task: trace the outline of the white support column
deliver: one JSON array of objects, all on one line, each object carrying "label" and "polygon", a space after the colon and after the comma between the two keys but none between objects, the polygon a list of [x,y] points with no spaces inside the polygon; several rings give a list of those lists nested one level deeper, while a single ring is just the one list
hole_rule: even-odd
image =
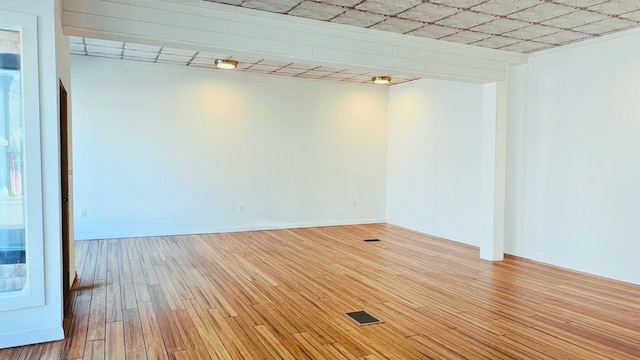
[{"label": "white support column", "polygon": [[482,166],[483,170],[482,181],[482,236],[480,244],[480,257],[492,261],[502,260],[504,255],[505,198],[506,156],[507,97],[507,84],[504,80],[484,85],[483,98],[483,143]]}]

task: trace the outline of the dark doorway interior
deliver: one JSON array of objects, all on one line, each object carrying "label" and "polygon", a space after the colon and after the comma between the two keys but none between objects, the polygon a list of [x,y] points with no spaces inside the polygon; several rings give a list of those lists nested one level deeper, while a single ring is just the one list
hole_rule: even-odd
[{"label": "dark doorway interior", "polygon": [[62,219],[61,227],[62,255],[63,277],[62,281],[63,287],[63,302],[66,316],[68,308],[69,310],[70,288],[69,237],[69,166],[68,139],[68,94],[61,80],[59,83],[59,89],[60,134],[61,193],[61,211]]}]

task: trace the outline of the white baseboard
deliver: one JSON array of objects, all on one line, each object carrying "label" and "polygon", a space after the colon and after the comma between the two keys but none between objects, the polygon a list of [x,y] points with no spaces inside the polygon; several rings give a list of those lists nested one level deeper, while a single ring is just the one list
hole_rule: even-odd
[{"label": "white baseboard", "polygon": [[332,226],[355,225],[368,224],[381,223],[385,223],[386,219],[356,219],[358,220],[334,221],[326,221],[303,223],[296,223],[280,224],[272,226],[249,226],[229,227],[221,228],[220,233],[232,232],[255,231],[300,228]]},{"label": "white baseboard", "polygon": [[155,236],[190,235],[198,234],[250,231],[273,230],[293,228],[300,228],[330,226],[351,225],[381,223],[385,223],[387,219],[381,218],[373,218],[369,219],[358,219],[327,221],[290,223],[277,223],[265,225],[248,225],[224,227],[217,229],[185,229],[174,231],[159,231],[144,233],[111,233],[89,234],[79,232],[75,234],[75,240],[81,241],[86,240],[122,238],[148,237]]},{"label": "white baseboard", "polygon": [[64,332],[62,326],[54,328],[41,329],[30,331],[6,334],[2,334],[0,337],[0,349],[13,347],[33,344],[54,341],[64,339]]},{"label": "white baseboard", "polygon": [[596,264],[587,264],[583,262],[579,262],[568,257],[553,256],[541,253],[529,251],[516,251],[510,247],[505,249],[505,253],[511,255],[524,258],[546,264],[574,271],[606,278],[638,285],[640,285],[640,279],[636,273],[624,273],[622,274],[614,272],[607,268],[599,266]]}]

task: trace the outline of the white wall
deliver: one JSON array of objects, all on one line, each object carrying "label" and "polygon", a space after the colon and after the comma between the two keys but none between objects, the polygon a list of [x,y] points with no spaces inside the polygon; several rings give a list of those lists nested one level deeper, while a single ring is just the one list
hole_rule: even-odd
[{"label": "white wall", "polygon": [[[383,221],[386,206],[387,222],[476,246],[481,227],[480,210],[482,85],[426,80],[390,87],[388,102],[388,170],[382,159],[386,153],[386,90],[378,88],[260,77],[251,75],[75,58],[73,71],[76,172],[76,227],[78,238],[110,237],[295,226],[316,224]],[[507,253],[640,284],[640,269],[635,260],[640,244],[633,232],[640,212],[640,169],[636,164],[640,151],[638,114],[640,38],[631,30],[626,38],[611,38],[533,55],[529,64],[512,69],[509,75],[509,127],[505,248]],[[220,90],[234,93],[230,100],[216,100],[212,95]],[[201,176],[184,180],[175,173],[197,172]],[[388,182],[386,197],[384,179]]]},{"label": "white wall", "polygon": [[387,222],[429,234],[477,246],[481,235],[481,206],[483,85],[436,80],[420,80],[391,87],[389,94]]},{"label": "white wall", "polygon": [[55,12],[56,10],[56,44],[57,70],[59,79],[67,92],[67,118],[68,124],[67,129],[68,143],[69,149],[68,154],[69,167],[70,171],[65,175],[68,177],[70,193],[69,194],[69,233],[69,247],[68,251],[69,265],[69,285],[72,286],[75,278],[76,265],[75,262],[75,245],[73,229],[74,220],[73,215],[73,206],[74,202],[72,197],[73,181],[72,171],[73,167],[72,148],[72,140],[73,136],[71,107],[72,101],[70,66],[70,60],[69,42],[68,37],[63,34],[62,23],[62,5],[60,1],[56,1]]},{"label": "white wall", "polygon": [[161,235],[384,221],[386,205],[386,144],[387,88],[368,85],[344,84],[166,65],[128,62],[72,56],[72,70],[74,138],[75,218],[76,239]]},{"label": "white wall", "polygon": [[44,238],[41,243],[44,249],[45,293],[45,305],[26,309],[0,312],[0,348],[59,339],[63,338],[62,323],[62,302],[60,216],[60,185],[58,135],[58,103],[57,99],[58,79],[56,59],[56,15],[54,7],[57,1],[43,0],[33,0],[27,2],[11,1],[0,2],[0,10],[29,14],[38,16],[38,41],[40,120],[42,164],[42,179]]},{"label": "white wall", "polygon": [[610,40],[532,56],[529,63],[512,71],[508,172],[508,213],[505,249],[509,253],[561,266],[640,284],[640,236],[638,230],[640,220],[640,92],[640,31],[627,32],[627,37],[615,36]]}]

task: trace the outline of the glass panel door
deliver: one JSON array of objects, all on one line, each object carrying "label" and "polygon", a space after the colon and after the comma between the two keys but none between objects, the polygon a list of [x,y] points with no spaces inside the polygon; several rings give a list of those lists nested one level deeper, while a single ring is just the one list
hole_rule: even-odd
[{"label": "glass panel door", "polygon": [[24,152],[24,127],[22,87],[20,31],[0,30],[0,293],[22,291],[27,283],[26,247],[25,234],[25,207],[23,174]]}]

